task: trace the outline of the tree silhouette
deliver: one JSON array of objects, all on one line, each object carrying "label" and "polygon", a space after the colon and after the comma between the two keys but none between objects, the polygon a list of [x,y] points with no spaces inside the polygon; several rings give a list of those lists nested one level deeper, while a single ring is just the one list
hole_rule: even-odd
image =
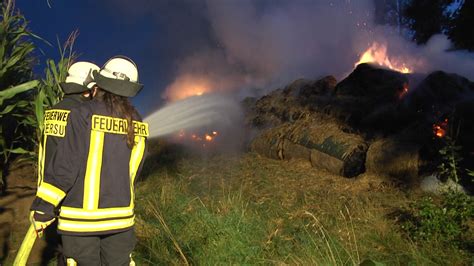
[{"label": "tree silhouette", "polygon": [[463,5],[458,11],[454,18],[450,23],[449,28],[448,35],[455,45],[455,48],[460,49],[466,49],[474,52],[474,1],[465,0]]},{"label": "tree silhouette", "polygon": [[407,4],[405,11],[405,15],[407,18],[410,29],[414,31],[414,35],[413,39],[419,44],[423,44],[427,42],[432,35],[440,33],[447,29],[449,19],[445,11],[448,5],[454,1],[452,0],[412,0]]}]

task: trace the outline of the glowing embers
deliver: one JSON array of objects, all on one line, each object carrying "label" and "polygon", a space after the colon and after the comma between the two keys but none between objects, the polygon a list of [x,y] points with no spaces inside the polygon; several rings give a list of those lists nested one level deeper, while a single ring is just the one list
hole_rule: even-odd
[{"label": "glowing embers", "polygon": [[442,121],[438,123],[433,124],[433,133],[437,138],[441,138],[445,137],[448,129],[448,122],[449,122],[447,118]]},{"label": "glowing embers", "polygon": [[187,133],[183,130],[180,130],[180,131],[177,135],[178,140],[182,142],[189,142],[193,143],[202,144],[203,147],[206,147],[206,143],[210,143],[215,141],[219,134],[217,131],[213,131],[210,133],[199,133],[201,134],[195,133]]},{"label": "glowing embers", "polygon": [[374,63],[387,68],[403,73],[411,73],[414,71],[405,64],[406,63],[400,62],[394,58],[390,58],[387,52],[387,45],[381,44],[374,42],[362,55],[359,60],[359,61],[354,64],[354,68],[355,67],[360,64],[365,63]]},{"label": "glowing embers", "polygon": [[409,90],[409,85],[406,81],[404,84],[403,82],[403,86],[401,90],[398,95],[399,99],[405,98],[403,97],[408,94]]}]

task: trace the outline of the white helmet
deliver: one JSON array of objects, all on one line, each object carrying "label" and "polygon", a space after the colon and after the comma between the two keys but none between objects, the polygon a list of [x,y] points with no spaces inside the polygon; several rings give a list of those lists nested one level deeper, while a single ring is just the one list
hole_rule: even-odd
[{"label": "white helmet", "polygon": [[142,89],[143,85],[138,82],[138,70],[136,64],[130,59],[126,57],[122,56],[115,56],[108,60],[100,70],[101,71],[94,71],[93,74],[94,80],[99,87],[107,91],[121,96],[132,97],[134,96]]},{"label": "white helmet", "polygon": [[68,71],[68,75],[66,78],[65,82],[59,83],[65,94],[80,93],[86,91],[92,87],[95,84],[87,81],[90,79],[90,74],[94,71],[100,70],[98,66],[92,63],[84,61],[80,61],[73,64],[69,67]]}]

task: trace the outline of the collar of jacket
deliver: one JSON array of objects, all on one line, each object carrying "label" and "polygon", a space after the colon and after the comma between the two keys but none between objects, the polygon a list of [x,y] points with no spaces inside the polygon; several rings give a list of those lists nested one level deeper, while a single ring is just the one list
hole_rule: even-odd
[{"label": "collar of jacket", "polygon": [[66,98],[69,99],[80,102],[85,102],[90,100],[90,98],[85,97],[80,93],[76,94],[65,94],[63,98],[66,99]]}]

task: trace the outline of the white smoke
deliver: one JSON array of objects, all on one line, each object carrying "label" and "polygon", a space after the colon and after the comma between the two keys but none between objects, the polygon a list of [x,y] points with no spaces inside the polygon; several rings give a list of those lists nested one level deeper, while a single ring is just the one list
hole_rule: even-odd
[{"label": "white smoke", "polygon": [[300,77],[314,78],[326,74],[341,74],[347,71],[357,59],[355,44],[363,40],[370,28],[373,10],[370,0],[353,2],[349,1],[294,1],[268,2],[272,5],[258,6],[258,2],[248,0],[234,1],[208,0],[207,5],[212,34],[219,46],[213,50],[199,51],[190,56],[180,60],[177,77],[174,82],[167,87],[164,97],[171,98],[180,88],[179,84],[183,77],[196,76],[206,77],[217,90],[227,90],[250,87],[278,86]]}]

